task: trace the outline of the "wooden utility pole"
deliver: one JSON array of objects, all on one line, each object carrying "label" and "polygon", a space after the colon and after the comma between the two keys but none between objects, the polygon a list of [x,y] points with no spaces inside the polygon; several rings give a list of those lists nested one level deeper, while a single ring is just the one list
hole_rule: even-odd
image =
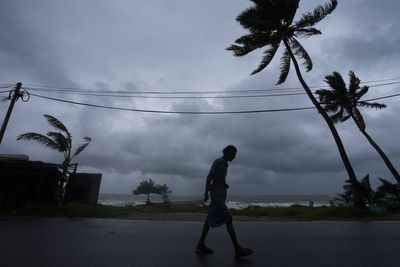
[{"label": "wooden utility pole", "polygon": [[8,110],[4,119],[0,132],[0,144],[1,144],[6,128],[10,117],[15,103],[18,99],[19,97],[23,97],[22,96],[20,92],[22,85],[21,81],[16,84],[14,91],[13,89],[14,94],[12,95],[11,102],[9,106]]}]

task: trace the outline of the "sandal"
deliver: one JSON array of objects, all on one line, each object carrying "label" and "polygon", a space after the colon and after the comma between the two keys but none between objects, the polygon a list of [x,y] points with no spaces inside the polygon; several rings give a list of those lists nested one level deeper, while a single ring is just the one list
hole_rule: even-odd
[{"label": "sandal", "polygon": [[196,250],[194,251],[198,254],[204,254],[202,255],[209,254],[213,254],[214,252],[213,250],[209,248],[204,245],[200,246],[197,246]]},{"label": "sandal", "polygon": [[251,249],[247,248],[240,248],[240,249],[235,251],[235,256],[238,257],[245,257],[250,255],[254,252]]}]

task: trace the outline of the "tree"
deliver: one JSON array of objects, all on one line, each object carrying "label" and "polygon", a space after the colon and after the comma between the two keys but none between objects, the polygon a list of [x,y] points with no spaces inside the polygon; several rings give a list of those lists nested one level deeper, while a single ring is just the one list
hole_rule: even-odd
[{"label": "tree", "polygon": [[134,195],[146,194],[147,195],[147,199],[146,204],[149,204],[150,202],[150,195],[151,193],[158,194],[159,190],[152,179],[147,179],[149,180],[142,181],[133,192]]},{"label": "tree", "polygon": [[[243,36],[237,39],[234,44],[226,49],[233,51],[235,56],[243,56],[253,51],[267,46],[260,64],[251,74],[255,74],[261,71],[270,64],[282,42],[284,46],[284,52],[281,58],[280,76],[276,85],[284,83],[289,73],[291,62],[293,62],[297,76],[302,86],[310,99],[327,124],[333,136],[352,185],[356,189],[360,186],[345,150],[344,146],[334,125],[327,114],[317,100],[303,78],[297,59],[302,60],[307,72],[311,70],[313,66],[310,56],[297,39],[299,37],[309,37],[320,34],[322,32],[312,27],[336,9],[337,4],[337,0],[332,0],[323,6],[319,6],[312,12],[307,13],[302,16],[299,21],[293,22],[300,0],[251,0],[255,5],[242,12],[236,19],[244,28],[249,30],[249,34]],[[356,201],[354,206],[360,208],[365,206],[360,197],[355,196]]]},{"label": "tree", "polygon": [[[63,154],[64,158],[62,165],[62,170],[65,177],[68,172],[68,168],[73,158],[74,158],[84,150],[91,142],[91,138],[86,136],[83,138],[85,143],[81,144],[72,154],[72,137],[65,125],[60,121],[54,117],[50,115],[44,115],[50,125],[55,128],[59,132],[49,132],[45,135],[33,132],[30,132],[22,134],[17,137],[17,140],[33,140]],[[59,181],[58,188],[58,194],[59,202],[63,200],[68,181],[69,180],[63,180]]]},{"label": "tree", "polygon": [[369,88],[368,86],[360,87],[360,79],[355,75],[353,71],[349,71],[349,86],[347,88],[342,76],[337,72],[333,72],[333,74],[325,77],[325,82],[329,85],[330,89],[325,89],[317,90],[316,93],[319,97],[325,111],[333,113],[330,117],[334,124],[347,121],[351,117],[358,128],[372,146],[379,154],[388,168],[399,184],[400,184],[400,175],[384,152],[371,137],[366,130],[366,125],[363,116],[357,107],[365,107],[369,108],[382,109],[386,108],[386,104],[374,103],[359,100],[368,92]]},{"label": "tree", "polygon": [[[362,177],[359,187],[359,192],[364,202],[368,203],[369,206],[380,203],[381,195],[380,193],[374,191],[371,186],[370,181],[369,174],[367,174],[363,179]],[[339,198],[334,199],[343,202],[347,205],[354,205],[354,192],[353,194],[354,188],[350,183],[348,183],[343,186],[344,191],[345,190],[343,194],[338,194]]]},{"label": "tree", "polygon": [[86,136],[83,138],[85,143],[81,144],[72,154],[72,137],[68,130],[63,123],[54,117],[50,115],[44,115],[48,122],[51,126],[58,130],[58,132],[49,132],[45,135],[37,133],[31,132],[25,133],[18,136],[16,140],[33,140],[39,143],[44,145],[49,148],[56,150],[64,155],[64,160],[62,164],[63,168],[63,172],[65,175],[72,160],[72,159],[82,152],[91,142],[91,138]]},{"label": "tree", "polygon": [[165,184],[161,185],[158,185],[157,188],[158,194],[160,194],[163,199],[164,203],[166,203],[170,202],[169,197],[169,195],[172,191],[168,188],[169,187]]},{"label": "tree", "polygon": [[395,184],[388,181],[382,178],[379,178],[382,184],[377,189],[377,194],[379,194],[380,199],[383,204],[388,208],[391,210],[394,210],[398,212],[400,209],[400,184]]}]

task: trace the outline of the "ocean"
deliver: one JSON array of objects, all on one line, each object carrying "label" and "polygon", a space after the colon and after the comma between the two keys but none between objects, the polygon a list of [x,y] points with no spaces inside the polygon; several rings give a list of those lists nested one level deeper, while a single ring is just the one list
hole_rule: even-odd
[{"label": "ocean", "polygon": [[[236,195],[228,196],[226,203],[228,208],[239,209],[246,208],[250,206],[269,207],[288,207],[295,204],[309,206],[311,201],[314,207],[323,206],[329,206],[331,201],[338,197],[334,194],[325,194],[323,195]],[[138,196],[126,194],[99,194],[99,203],[103,205],[119,206],[134,205],[132,206],[145,204],[147,196],[143,195]],[[203,196],[171,196],[170,199],[173,202],[201,202]],[[161,196],[156,195],[150,195],[150,202],[162,202]]]}]

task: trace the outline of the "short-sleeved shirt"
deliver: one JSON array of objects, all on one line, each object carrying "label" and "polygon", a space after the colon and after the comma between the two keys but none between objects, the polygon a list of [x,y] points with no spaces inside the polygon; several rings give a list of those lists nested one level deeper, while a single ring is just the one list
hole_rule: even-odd
[{"label": "short-sleeved shirt", "polygon": [[210,169],[209,174],[212,178],[213,182],[218,183],[226,183],[226,181],[227,169],[229,165],[228,163],[223,156],[214,161]]}]

